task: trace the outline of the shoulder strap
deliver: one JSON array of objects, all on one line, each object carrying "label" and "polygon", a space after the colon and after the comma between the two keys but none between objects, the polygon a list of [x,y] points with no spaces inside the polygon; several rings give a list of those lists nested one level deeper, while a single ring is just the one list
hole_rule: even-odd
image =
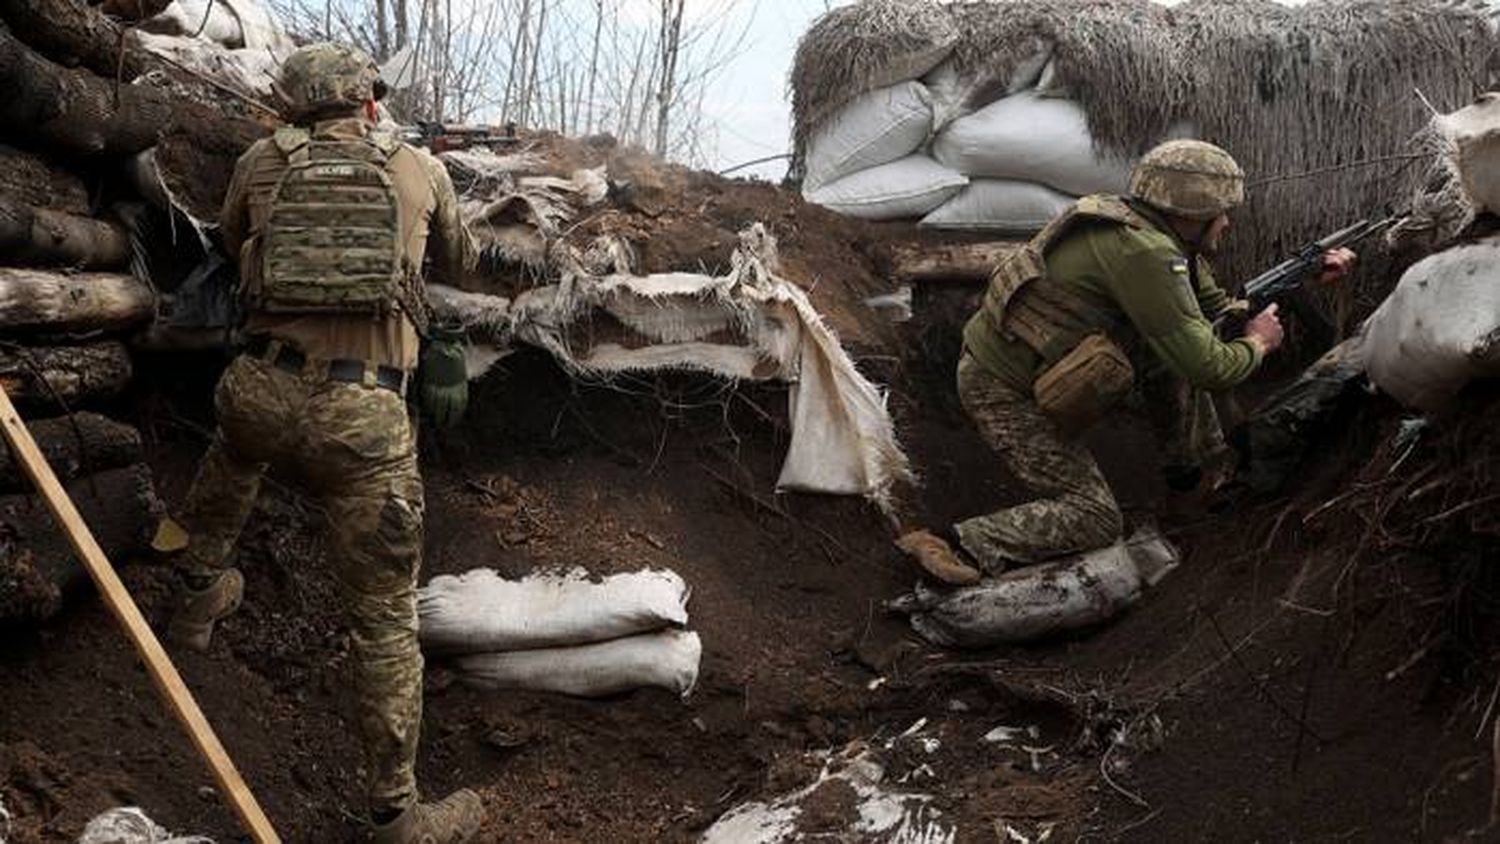
[{"label": "shoulder strap", "polygon": [[306,159],[308,154],[308,147],[310,140],[310,133],[304,128],[292,126],[285,126],[277,129],[273,136],[274,143],[287,159],[295,163]]}]

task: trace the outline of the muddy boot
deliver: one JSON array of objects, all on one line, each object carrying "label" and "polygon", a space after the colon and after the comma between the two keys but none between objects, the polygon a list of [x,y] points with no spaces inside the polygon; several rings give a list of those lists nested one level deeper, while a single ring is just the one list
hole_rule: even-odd
[{"label": "muddy boot", "polygon": [[930,575],[942,582],[954,585],[973,585],[981,579],[981,572],[963,560],[946,541],[927,530],[917,530],[906,533],[896,541],[896,546],[912,557]]},{"label": "muddy boot", "polygon": [[245,582],[239,569],[229,568],[200,588],[185,583],[180,592],[179,605],[171,619],[168,632],[172,640],[194,650],[207,651],[215,623],[239,609]]},{"label": "muddy boot", "polygon": [[411,806],[391,821],[374,826],[373,841],[377,844],[459,844],[470,840],[479,830],[485,819],[485,810],[478,794],[468,789],[462,789],[435,803],[419,803]]}]

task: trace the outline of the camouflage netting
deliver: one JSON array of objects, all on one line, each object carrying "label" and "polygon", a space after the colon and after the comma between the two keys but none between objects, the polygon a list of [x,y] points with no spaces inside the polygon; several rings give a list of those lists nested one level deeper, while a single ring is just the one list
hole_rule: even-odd
[{"label": "camouflage netting", "polygon": [[[1198,136],[1231,150],[1250,179],[1249,203],[1235,219],[1241,236],[1232,238],[1222,261],[1229,277],[1241,277],[1298,244],[1407,196],[1427,168],[1410,140],[1431,116],[1416,90],[1442,112],[1460,107],[1489,86],[1498,39],[1487,3],[1456,0],[1328,0],[1291,8],[1265,0],[1194,0],[1172,8],[1141,0],[1029,0],[948,3],[882,1],[843,7],[821,18],[803,37],[792,76],[796,147],[842,104],[890,79],[872,70],[882,56],[912,49],[913,30],[897,33],[903,21],[922,20],[926,32],[947,32],[932,16],[945,13],[960,34],[951,56],[960,71],[979,80],[976,99],[996,96],[1020,63],[1051,45],[1056,79],[1082,105],[1099,147],[1137,156],[1179,119],[1192,122]],[[844,59],[860,53],[861,38],[873,45],[857,67]]]}]

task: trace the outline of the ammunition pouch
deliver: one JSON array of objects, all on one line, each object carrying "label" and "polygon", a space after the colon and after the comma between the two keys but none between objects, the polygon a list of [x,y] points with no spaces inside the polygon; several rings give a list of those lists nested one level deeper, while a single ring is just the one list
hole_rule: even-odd
[{"label": "ammunition pouch", "polygon": [[1125,352],[1104,333],[1090,335],[1040,374],[1033,384],[1033,395],[1043,413],[1066,433],[1078,433],[1088,428],[1128,394],[1134,382],[1134,371]]}]

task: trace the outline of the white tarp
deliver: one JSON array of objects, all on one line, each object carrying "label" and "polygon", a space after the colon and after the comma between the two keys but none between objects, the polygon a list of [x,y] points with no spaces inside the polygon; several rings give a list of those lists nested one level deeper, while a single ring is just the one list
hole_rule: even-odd
[{"label": "white tarp", "polygon": [[[886,842],[890,844],[952,844],[956,839],[956,828],[934,804],[932,795],[887,784],[885,768],[868,751],[851,759],[838,758],[828,761],[815,783],[768,801],[751,801],[732,808],[701,835],[700,844],[787,844],[806,841]],[[804,807],[815,803],[817,794],[830,785],[854,792],[854,802],[842,811],[843,818],[830,818],[826,803],[818,811],[814,828],[804,830],[801,824]],[[842,828],[829,829],[829,823],[842,820]]]},{"label": "white tarp", "polygon": [[598,642],[686,624],[689,589],[681,577],[671,570],[651,570],[617,574],[595,579],[585,570],[534,573],[518,580],[506,580],[492,569],[477,568],[461,575],[438,575],[418,591],[419,631],[423,649],[439,653],[472,653],[529,650]]},{"label": "white tarp", "polygon": [[1428,411],[1442,411],[1472,378],[1500,377],[1500,234],[1458,245],[1427,257],[1406,270],[1395,289],[1363,325],[1363,351],[1367,375],[1376,386],[1407,406]]},{"label": "white tarp", "polygon": [[511,332],[515,338],[550,351],[572,374],[604,380],[617,373],[662,369],[695,370],[733,379],[790,381],[791,440],[777,489],[866,496],[885,507],[893,482],[908,477],[907,460],[897,442],[884,393],[863,376],[799,287],[778,275],[775,241],[759,223],[743,232],[728,275],[718,277],[684,273],[593,276],[579,272],[567,274],[561,284],[535,288],[518,296],[511,309]]}]

